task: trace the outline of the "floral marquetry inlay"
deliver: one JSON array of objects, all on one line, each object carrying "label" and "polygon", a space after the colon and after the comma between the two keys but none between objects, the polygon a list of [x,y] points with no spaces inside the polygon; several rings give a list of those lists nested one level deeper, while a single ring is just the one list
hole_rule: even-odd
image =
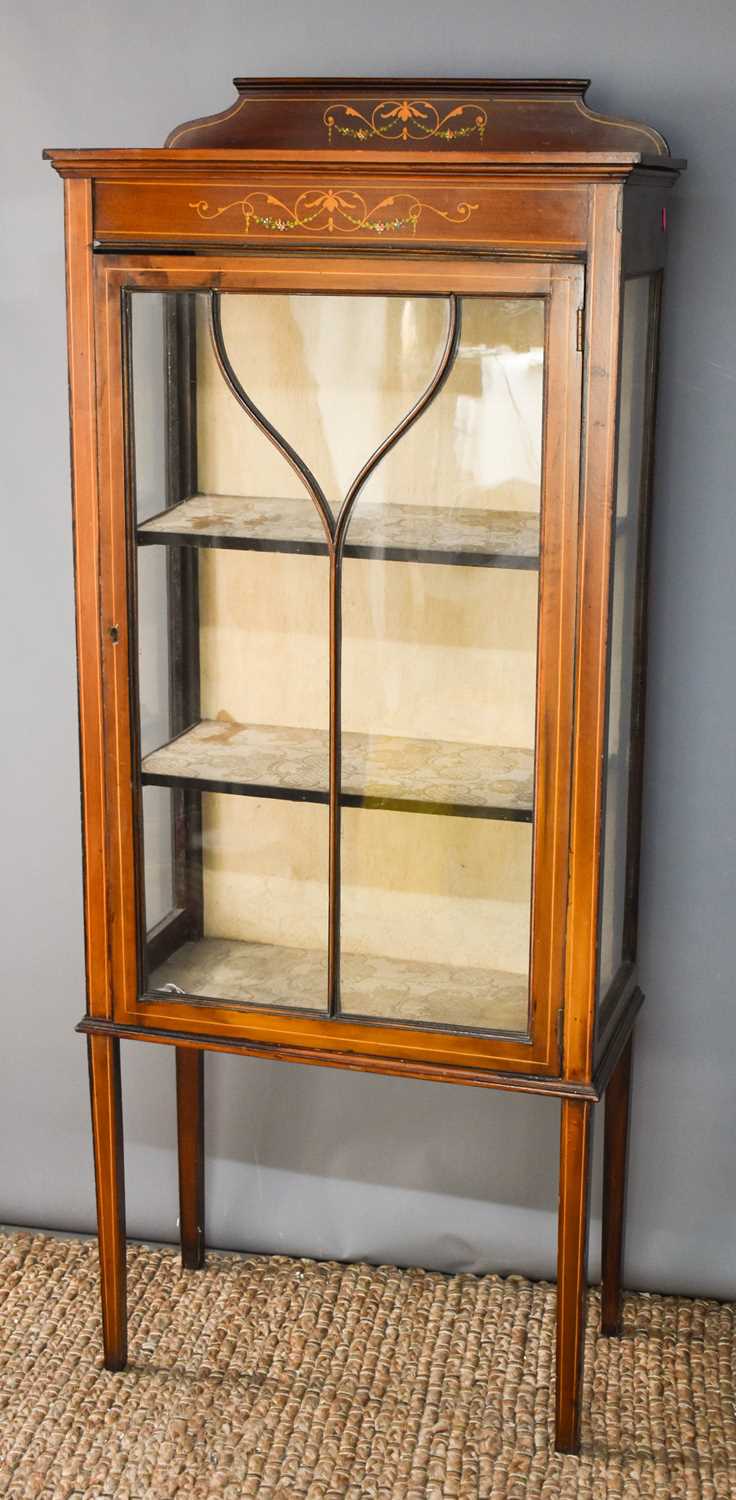
[{"label": "floral marquetry inlay", "polygon": [[406,230],[415,233],[423,213],[429,213],[450,224],[464,224],[478,208],[478,204],[460,200],[452,212],[422,201],[410,192],[391,194],[383,197],[371,206],[366,198],[355,190],[310,190],[300,193],[291,205],[268,191],[255,189],[241,198],[215,208],[205,199],[190,203],[201,219],[211,221],[238,210],[243,217],[245,235],[255,228],[283,234],[301,230],[310,233],[352,233],[368,231],[375,235]]},{"label": "floral marquetry inlay", "polygon": [[434,139],[450,142],[477,134],[482,143],[487,122],[486,110],[471,102],[459,104],[443,114],[427,99],[406,99],[384,99],[367,115],[352,105],[345,103],[334,103],[325,110],[323,118],[332,144],[333,133],[362,143],[377,139],[395,142],[420,141]]}]

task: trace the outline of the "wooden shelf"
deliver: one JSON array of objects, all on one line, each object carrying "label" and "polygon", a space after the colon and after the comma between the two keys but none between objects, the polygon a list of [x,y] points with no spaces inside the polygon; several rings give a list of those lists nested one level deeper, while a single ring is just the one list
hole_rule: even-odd
[{"label": "wooden shelf", "polygon": [[[344,1015],[478,1029],[526,1033],[528,1023],[528,982],[525,975],[376,956],[344,953],[341,958],[341,1010]],[[326,952],[215,938],[188,942],[149,976],[148,993],[163,991],[235,1003],[311,1010],[326,1013],[327,973]]]},{"label": "wooden shelf", "polygon": [[[535,569],[539,567],[539,517],[534,513],[364,502],[359,500],[349,528],[344,556],[458,565]],[[168,544],[326,555],[327,548],[322,524],[310,500],[258,498],[197,494],[147,520],[137,528],[139,544]]]},{"label": "wooden shelf", "polygon": [[[342,732],[342,800],[344,805],[429,813],[486,817],[528,822],[532,820],[534,757],[531,749],[483,746],[465,743]],[[147,785],[192,786],[207,791],[325,803],[328,799],[328,733],[320,730],[255,724],[246,726],[222,720],[202,722],[143,758],[142,781]]]}]

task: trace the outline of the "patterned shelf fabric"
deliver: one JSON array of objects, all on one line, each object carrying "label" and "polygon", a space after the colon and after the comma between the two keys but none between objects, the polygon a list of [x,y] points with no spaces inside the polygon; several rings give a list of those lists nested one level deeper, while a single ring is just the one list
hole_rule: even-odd
[{"label": "patterned shelf fabric", "polygon": [[[498,1031],[526,1032],[528,1017],[528,983],[525,975],[489,970],[344,952],[341,959],[341,1007],[344,1014],[409,1022],[416,1021]],[[185,944],[149,977],[149,990],[179,992],[226,1001],[325,1011],[327,990],[327,952],[208,937]]]},{"label": "patterned shelf fabric", "polygon": [[[359,499],[347,532],[347,550],[353,547],[461,554],[537,559],[539,554],[539,517],[532,512],[450,508],[434,506],[364,502]],[[280,545],[325,543],[325,533],[315,507],[309,499],[260,498],[198,494],[143,523],[139,529],[145,536],[175,534],[249,540],[263,545],[269,542]]]},{"label": "patterned shelf fabric", "polygon": [[[342,739],[342,792],[367,797],[421,802],[429,804],[530,811],[533,797],[534,752],[526,749],[343,732]],[[203,721],[143,759],[143,774],[322,793],[328,792],[328,733],[321,730],[256,724],[242,725],[226,720]]]}]

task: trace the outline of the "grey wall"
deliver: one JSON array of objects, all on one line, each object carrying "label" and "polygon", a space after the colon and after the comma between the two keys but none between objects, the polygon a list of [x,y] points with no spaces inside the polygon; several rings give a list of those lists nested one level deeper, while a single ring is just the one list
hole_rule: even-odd
[{"label": "grey wall", "polygon": [[[84,1230],[94,1225],[83,1044],[72,1029],[84,1006],[67,426],[61,185],[39,156],[43,145],[158,145],[174,122],[228,104],[232,73],[593,74],[592,105],[645,119],[662,129],[691,165],[672,202],[655,520],[641,957],[648,1000],[639,1031],[634,1104],[627,1279],[631,1286],[736,1295],[734,1008],[736,809],[734,794],[736,609],[735,566],[736,210],[733,68],[736,16],[728,0],[705,5],[559,0],[447,1],[236,4],[232,0],[56,4],[27,0],[2,21],[2,390],[2,707],[2,1079],[0,1083],[0,1217],[13,1222]],[[213,1057],[208,1060],[209,1238],[215,1245],[546,1274],[553,1270],[557,1105],[446,1087]],[[176,1224],[173,1059],[166,1048],[124,1047],[129,1225],[132,1234],[172,1240]]]}]

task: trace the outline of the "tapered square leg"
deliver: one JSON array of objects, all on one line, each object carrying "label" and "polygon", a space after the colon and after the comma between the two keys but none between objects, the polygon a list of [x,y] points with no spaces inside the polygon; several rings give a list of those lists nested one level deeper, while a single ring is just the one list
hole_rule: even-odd
[{"label": "tapered square leg", "polygon": [[602,1236],[602,1300],[601,1333],[609,1337],[621,1333],[621,1289],[624,1235],[633,1033],[620,1057],[606,1089],[605,1104],[604,1167]]},{"label": "tapered square leg", "polygon": [[579,1446],[580,1403],[584,1334],[587,1256],[592,1108],[591,1101],[565,1098],[561,1105],[560,1171],[558,1232],[555,1447],[561,1453],[576,1453]]},{"label": "tapered square leg", "polygon": [[103,1333],[104,1363],[107,1370],[116,1371],[124,1369],[127,1359],[127,1320],[125,1214],[121,1083],[119,1039],[91,1034],[88,1038],[88,1055],[94,1152]]},{"label": "tapered square leg", "polygon": [[177,1115],[181,1250],[182,1266],[186,1269],[197,1270],[204,1264],[204,1055],[200,1049],[176,1047]]}]

